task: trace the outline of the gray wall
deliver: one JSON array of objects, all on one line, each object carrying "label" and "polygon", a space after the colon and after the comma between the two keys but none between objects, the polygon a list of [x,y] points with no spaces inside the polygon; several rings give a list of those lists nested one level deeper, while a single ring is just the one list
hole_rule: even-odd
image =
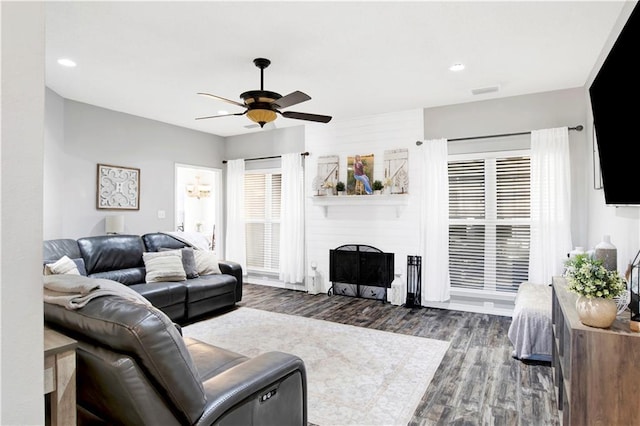
[{"label": "gray wall", "polygon": [[0,395],[0,425],[44,425],[43,326],[42,280],[42,246],[43,160],[45,11],[43,2],[0,2],[2,51],[1,70],[1,105],[2,120],[0,144],[0,168],[2,172],[0,182]]},{"label": "gray wall", "polygon": [[[226,139],[225,159],[229,160],[241,158],[256,158],[281,155],[286,153],[299,152],[303,152],[305,148],[305,139],[304,126],[298,126],[269,130],[263,130],[256,132],[247,134],[228,137]],[[265,167],[265,164],[279,164],[279,161],[265,162],[260,161],[260,165]],[[257,162],[249,162],[244,166],[248,168],[256,167]]]},{"label": "gray wall", "polygon": [[[46,177],[44,215],[47,219],[43,239],[60,238],[76,238],[84,236],[104,234],[104,219],[107,215],[125,214],[125,233],[140,234],[150,232],[172,230],[174,222],[174,163],[220,168],[225,146],[224,138],[61,98],[51,90],[47,90],[47,124],[45,143],[46,154],[45,165]],[[140,168],[140,211],[97,210],[96,205],[96,171],[98,163],[136,168]],[[158,218],[158,210],[163,210],[167,216],[163,219]],[[61,115],[64,119],[62,129],[58,121]]]},{"label": "gray wall", "polygon": [[[567,126],[586,125],[586,106],[583,87],[549,92],[425,109],[424,114],[425,139],[445,138],[450,139],[464,137],[511,133]],[[569,131],[571,157],[572,197],[572,232],[573,244],[579,246],[587,246],[587,191],[590,184],[589,178],[590,158],[590,143],[587,137],[587,132]],[[481,149],[486,150],[513,149],[530,146],[530,136],[512,137],[449,143],[458,152]]]}]

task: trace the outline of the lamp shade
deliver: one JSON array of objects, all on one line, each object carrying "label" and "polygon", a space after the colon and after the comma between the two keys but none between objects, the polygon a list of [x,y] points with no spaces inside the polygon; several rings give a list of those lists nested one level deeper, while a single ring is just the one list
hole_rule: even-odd
[{"label": "lamp shade", "polygon": [[111,216],[107,216],[105,219],[105,232],[108,234],[120,234],[124,232],[124,215],[115,215]]}]

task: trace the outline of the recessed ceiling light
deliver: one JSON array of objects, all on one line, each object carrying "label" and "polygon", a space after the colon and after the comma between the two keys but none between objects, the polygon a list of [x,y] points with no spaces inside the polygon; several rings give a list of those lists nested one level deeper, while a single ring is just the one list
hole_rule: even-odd
[{"label": "recessed ceiling light", "polygon": [[229,114],[229,112],[225,110],[219,110],[218,113],[220,115],[225,115]]},{"label": "recessed ceiling light", "polygon": [[61,58],[56,62],[61,65],[67,67],[74,67],[78,64],[72,60],[67,58]]},{"label": "recessed ceiling light", "polygon": [[461,71],[465,68],[464,64],[460,63],[453,63],[449,68],[450,71],[455,71],[453,72]]}]

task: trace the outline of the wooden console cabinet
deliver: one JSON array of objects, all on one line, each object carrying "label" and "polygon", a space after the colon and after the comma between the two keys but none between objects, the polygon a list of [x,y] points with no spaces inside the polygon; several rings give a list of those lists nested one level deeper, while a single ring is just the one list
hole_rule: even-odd
[{"label": "wooden console cabinet", "polygon": [[552,314],[553,332],[553,348],[552,361],[558,406],[563,425],[605,425],[609,426],[622,425],[640,425],[640,333],[631,332],[629,328],[629,312],[621,314],[609,329],[601,329],[585,326],[579,321],[575,307],[577,295],[566,290],[566,280],[561,277],[554,277],[553,282]]}]

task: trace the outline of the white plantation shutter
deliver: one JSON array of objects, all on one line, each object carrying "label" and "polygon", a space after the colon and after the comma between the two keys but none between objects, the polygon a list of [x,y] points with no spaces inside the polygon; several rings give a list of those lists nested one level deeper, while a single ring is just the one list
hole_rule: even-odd
[{"label": "white plantation shutter", "polygon": [[277,273],[279,268],[280,208],[281,182],[281,173],[246,172],[245,177],[245,209],[247,269],[254,272],[260,272]]},{"label": "white plantation shutter", "polygon": [[528,156],[504,156],[495,153],[458,160],[449,161],[449,240],[451,287],[465,289],[516,292],[520,283],[527,280],[530,233],[530,161]]}]

